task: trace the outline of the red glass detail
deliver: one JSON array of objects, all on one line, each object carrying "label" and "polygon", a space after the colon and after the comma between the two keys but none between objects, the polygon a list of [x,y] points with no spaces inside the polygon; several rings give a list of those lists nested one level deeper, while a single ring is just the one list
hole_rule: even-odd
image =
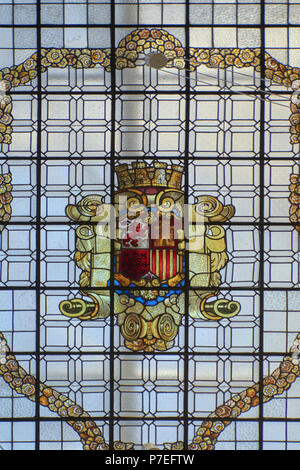
[{"label": "red glass detail", "polygon": [[149,272],[149,250],[122,250],[120,257],[120,273],[126,277],[133,280],[138,280],[144,275]]},{"label": "red glass detail", "polygon": [[173,251],[173,273],[177,273],[177,252],[175,251]]},{"label": "red glass detail", "polygon": [[166,278],[169,279],[170,275],[170,250],[167,250],[166,253]]}]

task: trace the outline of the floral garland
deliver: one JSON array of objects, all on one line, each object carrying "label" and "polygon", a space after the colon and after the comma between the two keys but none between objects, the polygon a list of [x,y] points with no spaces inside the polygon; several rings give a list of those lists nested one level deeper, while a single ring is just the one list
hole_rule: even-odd
[{"label": "floral garland", "polygon": [[289,200],[291,204],[290,211],[290,220],[293,224],[297,224],[296,225],[295,227],[298,232],[300,232],[300,179],[299,175],[295,174],[291,174],[290,177],[290,183],[291,183],[289,188],[290,192],[290,195]]},{"label": "floral garland", "polygon": [[11,143],[11,137],[12,129],[11,124],[13,119],[12,114],[12,101],[10,96],[6,95],[0,98],[0,143],[7,143],[7,144]]},{"label": "floral garland", "polygon": [[79,434],[84,450],[109,450],[99,428],[96,424],[90,417],[88,413],[66,396],[61,394],[50,387],[42,383],[38,383],[38,392],[36,389],[36,381],[35,377],[27,373],[20,365],[13,354],[11,353],[6,340],[0,331],[0,340],[2,353],[5,349],[4,361],[0,361],[0,374],[8,385],[16,392],[23,395],[31,401],[36,401],[38,393],[39,399],[39,403],[58,415],[63,418],[72,418],[66,422]]},{"label": "floral garland", "polygon": [[[119,42],[118,46],[115,50],[115,66],[117,70],[135,67],[139,54],[151,48],[165,54],[169,59],[167,66],[182,69],[186,68],[185,50],[180,41],[166,30],[155,29],[136,29]],[[69,66],[79,69],[93,68],[97,65],[102,66],[107,72],[111,71],[111,58],[112,50],[108,48],[102,49],[59,49],[52,48],[40,50],[41,73],[52,67],[64,68]],[[260,48],[250,49],[228,48],[220,49],[212,48],[208,49],[196,48],[190,48],[189,52],[190,66],[191,71],[202,65],[212,68],[226,68],[232,66],[240,68],[253,66],[257,71],[261,70],[261,52]],[[37,52],[20,64],[5,68],[0,71],[0,81],[7,92],[12,88],[27,84],[37,77],[38,61],[38,56]],[[264,65],[266,78],[287,87],[292,86],[293,82],[299,80],[300,74],[300,69],[284,65],[265,53]],[[6,96],[0,102],[0,143],[11,144],[11,136],[12,108],[10,96]],[[300,143],[299,109],[292,106],[291,127],[291,143]]]},{"label": "floral garland", "polygon": [[[197,430],[192,443],[189,447],[190,450],[214,450],[218,438],[222,431],[232,422],[232,418],[236,418],[251,408],[259,405],[261,401],[265,403],[277,396],[288,390],[300,374],[299,360],[295,360],[289,355],[284,357],[278,368],[270,375],[263,379],[263,388],[261,391],[259,383],[257,383],[240,393],[235,395],[225,403],[217,408]],[[300,334],[299,332],[290,350],[290,354],[294,351],[295,347],[300,341]]]},{"label": "floral garland", "polygon": [[[250,67],[254,67],[256,71],[261,71],[261,48],[250,49],[248,48],[240,49],[236,48],[230,49],[226,48],[222,49],[204,49],[190,48],[190,57],[191,71],[203,64],[210,68],[220,68],[222,69],[233,66],[239,68]],[[272,57],[267,53],[265,53],[264,68],[265,66],[265,77],[268,79],[273,81],[278,84],[282,84],[287,87],[291,86],[293,82],[299,78],[300,68],[287,66],[282,64]]]},{"label": "floral garland", "polygon": [[[243,413],[248,411],[253,407],[258,406],[261,399],[265,403],[288,390],[300,374],[300,367],[298,359],[293,358],[292,353],[296,351],[299,355],[300,333],[298,333],[288,355],[284,357],[278,368],[273,371],[271,375],[263,378],[263,388],[260,392],[259,382],[236,395],[212,412],[197,430],[192,442],[189,446],[189,450],[214,450],[218,438],[222,431],[235,419]],[[79,434],[84,450],[108,450],[108,446],[105,441],[98,426],[83,409],[63,394],[40,382],[38,390],[40,404],[63,418],[72,418],[66,422]],[[6,340],[0,331],[0,342],[5,353],[5,360],[0,362],[0,374],[8,385],[16,392],[23,395],[32,401],[36,401],[36,379],[22,368],[10,350]],[[125,443],[116,441],[113,446],[117,450],[126,450],[134,448],[134,443]],[[164,444],[164,450],[183,450],[182,442]]]},{"label": "floral garland", "polygon": [[136,67],[135,63],[138,58],[138,54],[152,48],[164,54],[169,60],[167,67],[174,67],[178,69],[182,69],[185,68],[185,58],[184,60],[185,51],[180,41],[166,31],[165,30],[151,29],[144,29],[142,30],[136,30],[131,33],[121,40],[116,50],[116,69],[120,70],[127,67]]},{"label": "floral garland", "polygon": [[[12,177],[10,172],[6,174],[0,175],[0,221],[3,222],[7,222],[10,220],[11,214],[11,206],[10,204],[12,200],[12,193],[11,195],[12,188],[11,181]],[[3,225],[2,228],[4,227]]]}]

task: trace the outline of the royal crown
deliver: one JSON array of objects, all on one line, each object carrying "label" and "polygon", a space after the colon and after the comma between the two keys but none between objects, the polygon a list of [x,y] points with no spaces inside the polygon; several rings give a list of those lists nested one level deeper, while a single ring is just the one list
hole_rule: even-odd
[{"label": "royal crown", "polygon": [[118,165],[115,169],[118,179],[118,189],[121,190],[140,187],[163,187],[172,189],[181,190],[182,186],[183,166],[173,164],[169,168],[166,162],[155,162],[151,165],[148,165],[144,162],[133,162],[130,168],[127,164]]}]

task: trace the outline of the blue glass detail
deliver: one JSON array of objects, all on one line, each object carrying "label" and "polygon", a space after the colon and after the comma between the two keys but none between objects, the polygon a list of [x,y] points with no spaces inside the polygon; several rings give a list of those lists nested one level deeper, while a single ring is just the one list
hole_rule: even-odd
[{"label": "blue glass detail", "polygon": [[[149,300],[145,299],[140,296],[135,296],[132,291],[125,289],[127,290],[120,290],[116,289],[116,293],[120,294],[118,295],[124,294],[131,298],[135,299],[144,305],[149,306],[154,306],[161,302],[172,295],[172,294],[176,294],[178,295],[183,291],[177,290],[178,289],[165,291],[165,296],[159,296],[155,299]],[[129,286],[129,288],[137,289],[137,286],[134,284],[132,282]],[[184,286],[184,280],[182,280],[178,285],[178,287],[180,287]],[[160,287],[168,287],[167,283],[163,283]],[[114,282],[115,284],[120,286],[119,282],[115,280]],[[153,290],[158,290],[155,288],[153,288]]]}]

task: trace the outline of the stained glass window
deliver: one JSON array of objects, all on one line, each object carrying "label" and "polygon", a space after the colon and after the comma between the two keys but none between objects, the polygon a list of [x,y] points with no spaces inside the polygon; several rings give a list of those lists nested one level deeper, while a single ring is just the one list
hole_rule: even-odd
[{"label": "stained glass window", "polygon": [[299,173],[300,5],[298,0],[216,0],[194,1],[102,0],[2,0],[0,6],[0,352],[0,445],[2,450],[191,450],[300,449],[299,326],[300,301],[299,282]]}]

